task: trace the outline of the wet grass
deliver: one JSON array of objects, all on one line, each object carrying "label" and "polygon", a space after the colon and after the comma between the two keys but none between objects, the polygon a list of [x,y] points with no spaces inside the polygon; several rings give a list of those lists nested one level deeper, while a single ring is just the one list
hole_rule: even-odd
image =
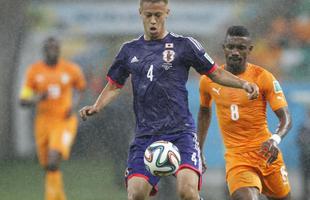
[{"label": "wet grass", "polygon": [[[117,185],[115,179],[113,167],[106,162],[95,160],[80,160],[76,159],[67,161],[62,165],[62,169],[65,183],[65,189],[67,196],[67,200],[113,200],[126,199],[126,192],[123,185]],[[5,161],[1,160],[0,165],[0,200],[43,200],[44,195],[44,173],[36,161],[30,160]]]}]

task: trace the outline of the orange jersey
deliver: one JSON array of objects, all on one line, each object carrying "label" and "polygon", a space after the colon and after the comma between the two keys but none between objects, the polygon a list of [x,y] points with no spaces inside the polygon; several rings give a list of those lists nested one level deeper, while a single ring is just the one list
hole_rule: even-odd
[{"label": "orange jersey", "polygon": [[86,87],[86,82],[82,72],[77,65],[67,61],[63,60],[59,60],[58,64],[54,67],[50,67],[46,65],[42,60],[30,66],[27,71],[25,80],[24,87],[28,87],[32,89],[36,93],[42,93],[47,92],[48,96],[46,100],[40,101],[37,107],[37,116],[60,117],[65,115],[72,106],[72,101],[73,89],[82,90]]},{"label": "orange jersey", "polygon": [[239,77],[250,82],[256,83],[259,88],[259,97],[255,100],[249,100],[247,94],[244,90],[222,86],[214,82],[205,75],[201,76],[200,83],[200,104],[204,107],[210,107],[213,99],[216,106],[216,112],[224,142],[227,152],[242,152],[249,151],[260,148],[261,144],[269,138],[271,134],[267,126],[266,107],[268,101],[273,111],[288,105],[279,83],[270,72],[256,65],[248,63],[247,66],[246,71],[238,76]]}]

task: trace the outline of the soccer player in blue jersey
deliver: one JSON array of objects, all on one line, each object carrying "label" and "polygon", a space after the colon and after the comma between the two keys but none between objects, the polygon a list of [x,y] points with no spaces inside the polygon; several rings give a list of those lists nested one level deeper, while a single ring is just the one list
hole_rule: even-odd
[{"label": "soccer player in blue jersey", "polygon": [[136,135],[130,147],[127,164],[126,181],[129,200],[144,200],[156,192],[159,177],[151,175],[145,168],[143,158],[146,147],[155,141],[160,140],[171,141],[179,148],[182,162],[179,169],[175,174],[177,181],[177,192],[182,200],[198,200],[201,180],[201,166],[199,146],[197,140],[195,123],[188,107],[188,93],[186,87],[190,67],[194,67],[197,72],[208,76],[215,82],[227,86],[244,89],[251,99],[258,97],[258,89],[256,85],[245,81],[218,67],[205,51],[199,42],[190,37],[183,37],[167,31],[165,27],[165,21],[169,14],[168,0],[140,0],[139,12],[144,26],[144,35],[123,45],[108,72],[108,82],[93,105],[83,107],[80,111],[80,116],[84,119],[100,111],[118,95],[127,78],[131,75],[131,79],[134,98],[134,110],[136,118]]}]

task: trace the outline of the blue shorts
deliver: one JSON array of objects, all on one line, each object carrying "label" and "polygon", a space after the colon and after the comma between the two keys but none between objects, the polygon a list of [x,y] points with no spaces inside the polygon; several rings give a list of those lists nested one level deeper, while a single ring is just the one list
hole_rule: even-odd
[{"label": "blue shorts", "polygon": [[135,176],[137,177],[141,177],[147,180],[153,187],[152,191],[150,195],[155,195],[158,190],[157,184],[161,178],[157,176],[153,176],[145,167],[144,162],[144,153],[147,147],[152,143],[159,140],[163,140],[172,142],[179,150],[181,158],[181,164],[178,170],[175,174],[177,177],[177,173],[182,169],[186,168],[190,169],[194,171],[199,175],[199,179],[198,188],[200,191],[201,181],[201,166],[200,151],[196,133],[190,132],[176,132],[178,133],[170,134],[152,135],[140,137],[135,138],[130,146],[125,176],[126,186],[129,179]]}]

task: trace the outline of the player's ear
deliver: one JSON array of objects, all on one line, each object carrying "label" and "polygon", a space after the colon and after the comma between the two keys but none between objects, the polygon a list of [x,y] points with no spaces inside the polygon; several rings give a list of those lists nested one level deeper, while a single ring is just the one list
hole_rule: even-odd
[{"label": "player's ear", "polygon": [[254,47],[253,45],[249,46],[248,51],[248,53],[246,54],[251,55],[252,51]]},{"label": "player's ear", "polygon": [[139,14],[141,17],[142,14],[142,10],[140,6],[139,10]]},{"label": "player's ear", "polygon": [[253,49],[254,47],[252,44],[249,48],[250,53]]},{"label": "player's ear", "polygon": [[169,16],[170,12],[170,9],[168,7],[166,12],[167,16]]}]

